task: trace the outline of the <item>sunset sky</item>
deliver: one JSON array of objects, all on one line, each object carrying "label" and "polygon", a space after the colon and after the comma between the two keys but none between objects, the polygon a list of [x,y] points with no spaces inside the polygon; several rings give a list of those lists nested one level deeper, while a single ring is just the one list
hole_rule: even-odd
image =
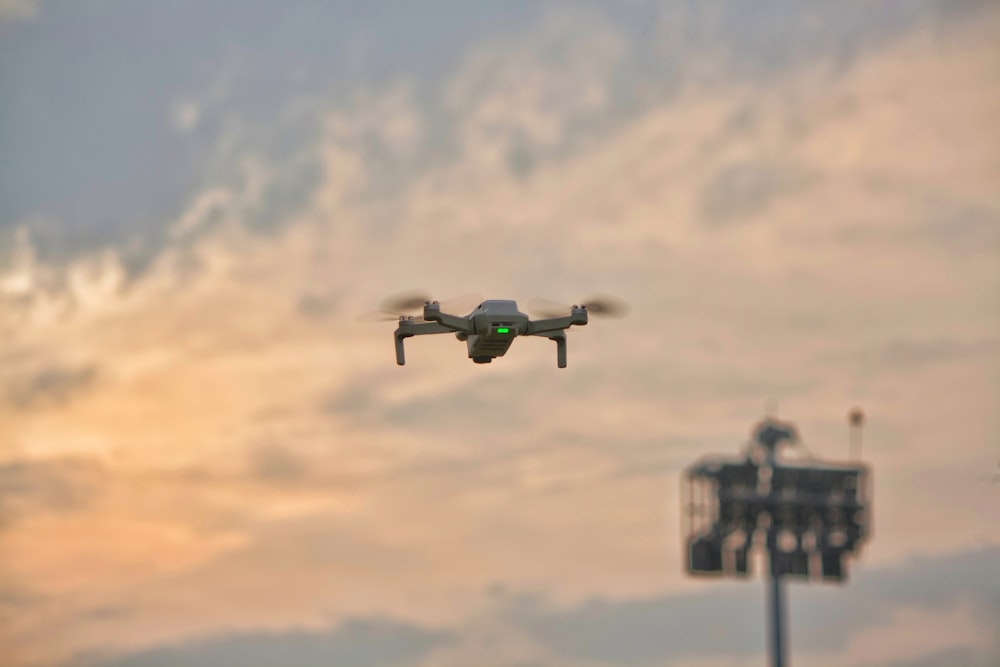
[{"label": "sunset sky", "polygon": [[[1000,657],[1000,4],[986,0],[728,1],[491,0],[407,2],[0,0],[0,663],[5,667],[746,667],[764,664],[764,581],[696,581],[685,575],[679,490],[683,469],[703,455],[737,455],[768,404],[797,426],[811,453],[834,462],[847,457],[847,411],[861,405],[867,416],[863,453],[874,475],[874,533],[843,586],[789,584],[790,646],[795,667],[995,667]],[[492,365],[474,365],[452,335],[409,339],[405,368],[394,363],[391,322],[358,322],[387,295],[416,287],[445,300],[471,292],[525,303],[534,296],[573,303],[598,292],[618,295],[633,307],[627,320],[597,320],[569,332],[569,368],[557,370],[553,343],[526,337]]]}]

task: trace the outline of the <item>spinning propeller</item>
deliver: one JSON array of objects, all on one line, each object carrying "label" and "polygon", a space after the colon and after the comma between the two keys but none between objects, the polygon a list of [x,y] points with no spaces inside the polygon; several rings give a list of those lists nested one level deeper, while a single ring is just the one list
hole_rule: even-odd
[{"label": "spinning propeller", "polygon": [[[613,318],[620,318],[626,316],[631,310],[627,302],[619,298],[606,295],[598,295],[593,298],[584,300],[580,305],[585,307],[590,315]],[[543,298],[534,298],[529,301],[528,306],[529,311],[542,317],[549,318],[561,317],[566,315],[573,309],[570,305]]]},{"label": "spinning propeller", "polygon": [[[415,322],[424,322],[421,312],[425,303],[435,300],[423,291],[411,290],[391,295],[380,302],[377,311],[366,313],[358,317],[358,321],[394,321],[404,317],[413,317]],[[472,309],[482,300],[480,295],[476,293],[470,293],[440,301],[443,309],[463,312]]]}]

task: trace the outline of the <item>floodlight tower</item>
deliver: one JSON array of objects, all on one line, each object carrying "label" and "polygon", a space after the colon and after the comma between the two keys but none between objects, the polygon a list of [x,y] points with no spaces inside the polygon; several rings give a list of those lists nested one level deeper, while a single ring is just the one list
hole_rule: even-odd
[{"label": "floodlight tower", "polygon": [[[870,476],[866,465],[829,465],[810,459],[786,462],[779,455],[779,448],[801,445],[794,425],[768,417],[757,425],[743,458],[708,457],[687,468],[685,475],[687,550],[687,569],[692,575],[729,575],[745,577],[750,573],[750,555],[761,546],[768,557],[770,617],[769,647],[774,667],[786,667],[785,610],[783,583],[784,577],[841,582],[845,580],[844,556],[857,553],[868,534],[870,503]],[[851,415],[852,426],[860,429],[860,420]]]}]

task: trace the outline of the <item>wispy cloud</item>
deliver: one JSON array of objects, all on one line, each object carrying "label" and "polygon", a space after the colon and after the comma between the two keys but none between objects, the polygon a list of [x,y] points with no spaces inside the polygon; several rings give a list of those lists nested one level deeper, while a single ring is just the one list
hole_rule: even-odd
[{"label": "wispy cloud", "polygon": [[153,650],[102,663],[101,667],[150,667],[182,664],[221,667],[269,667],[275,664],[292,662],[303,667],[324,667],[331,664],[348,664],[360,667],[385,667],[396,665],[413,664],[435,647],[448,639],[446,633],[382,619],[351,620],[328,633],[307,632],[240,635],[203,642],[195,645]]},{"label": "wispy cloud", "polygon": [[107,471],[97,461],[86,458],[64,458],[35,461],[13,461],[0,465],[0,495],[2,499],[0,520],[5,524],[18,517],[31,516],[41,513],[55,511],[60,512],[84,510],[101,492],[102,484],[107,481]]},{"label": "wispy cloud", "polygon": [[41,2],[40,0],[0,0],[0,21],[29,20],[37,16]]},{"label": "wispy cloud", "polygon": [[46,405],[59,404],[71,399],[74,395],[86,390],[95,382],[98,374],[95,366],[90,365],[79,367],[68,367],[54,366],[40,369],[27,375],[10,379],[6,382],[6,400],[16,409],[27,409]]},{"label": "wispy cloud", "polygon": [[[716,584],[697,593],[625,599],[594,599],[575,605],[556,605],[544,596],[494,588],[485,607],[456,626],[432,629],[388,620],[351,620],[333,629],[239,634],[154,649],[99,663],[101,667],[182,663],[190,665],[267,664],[279,653],[284,660],[306,665],[348,661],[352,664],[457,664],[462,657],[488,660],[496,666],[522,664],[585,665],[716,664],[759,660],[764,647],[763,589],[749,584]],[[997,658],[999,648],[991,633],[1000,613],[996,603],[997,549],[988,548],[930,560],[917,560],[892,568],[860,571],[850,587],[815,588],[791,586],[789,603],[795,619],[791,645],[801,665],[824,665],[834,656],[843,665],[868,665],[873,654],[886,651],[874,636],[904,632],[911,640],[904,664],[928,664],[944,655],[961,656],[976,666]],[[910,633],[933,611],[934,641],[917,641]]]}]

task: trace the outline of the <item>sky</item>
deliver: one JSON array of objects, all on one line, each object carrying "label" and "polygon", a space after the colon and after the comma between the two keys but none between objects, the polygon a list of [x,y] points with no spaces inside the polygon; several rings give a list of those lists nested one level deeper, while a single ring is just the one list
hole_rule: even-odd
[{"label": "sky", "polygon": [[[991,666],[1000,662],[1000,195],[1000,5],[982,0],[735,1],[353,2],[0,0],[0,654],[8,667],[328,666],[367,667],[707,667],[764,663],[764,582],[690,579],[685,573],[679,492],[684,469],[705,455],[737,456],[768,406],[795,425],[812,455],[836,463],[848,456],[847,412],[859,405],[867,414],[863,452],[874,478],[873,533],[843,585],[789,583],[790,649],[795,665],[860,667]],[[358,321],[387,295],[412,288],[444,300],[472,293],[524,303],[536,296],[572,303],[606,292],[630,302],[627,319],[593,321],[569,332],[569,367],[558,370],[550,341],[516,339],[507,357],[478,366],[450,335],[409,339],[406,367],[395,365],[390,322]]]}]

